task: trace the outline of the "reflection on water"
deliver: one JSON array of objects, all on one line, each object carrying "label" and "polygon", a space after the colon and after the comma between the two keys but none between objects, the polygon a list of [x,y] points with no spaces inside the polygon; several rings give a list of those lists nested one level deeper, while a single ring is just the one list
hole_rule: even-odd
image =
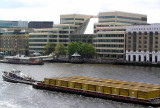
[{"label": "reflection on water", "polygon": [[[0,108],[150,108],[148,107],[142,106],[140,105],[117,102],[110,100],[99,99],[97,98],[86,97],[79,95],[65,93],[49,91],[33,89],[32,86],[23,84],[14,84],[6,82],[3,82],[1,78],[0,87]],[[141,67],[127,66],[111,65],[89,64],[67,64],[49,63],[45,63],[45,65],[35,65],[37,66],[29,65],[20,65],[6,64],[0,63],[0,71],[5,70],[9,71],[10,70],[14,68],[20,70],[24,73],[34,77],[35,79],[39,80],[43,80],[44,77],[51,77],[72,76],[78,75],[81,76],[89,76],[93,77],[106,78],[122,80],[137,81],[151,83],[155,83],[160,84],[160,74],[159,70],[160,68],[150,67]]]}]

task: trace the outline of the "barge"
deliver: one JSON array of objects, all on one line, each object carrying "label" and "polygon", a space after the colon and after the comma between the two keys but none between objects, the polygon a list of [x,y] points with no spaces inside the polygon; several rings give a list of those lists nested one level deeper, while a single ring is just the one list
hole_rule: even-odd
[{"label": "barge", "polygon": [[151,106],[160,106],[160,85],[156,84],[145,83],[129,81],[116,80],[110,79],[96,78],[92,77],[78,76],[74,76],[70,77],[62,77],[48,78],[44,78],[44,81],[42,82],[38,82],[34,84],[33,83],[33,88],[40,89],[58,91],[70,93],[79,94],[87,96],[96,97],[106,99],[110,99],[118,101],[130,103],[134,103],[146,105]]}]

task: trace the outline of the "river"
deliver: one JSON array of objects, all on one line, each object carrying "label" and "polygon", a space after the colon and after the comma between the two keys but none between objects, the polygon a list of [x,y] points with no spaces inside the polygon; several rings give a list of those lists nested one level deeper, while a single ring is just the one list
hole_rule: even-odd
[{"label": "river", "polygon": [[[0,108],[153,108],[151,107],[128,103],[118,102],[110,100],[106,100],[97,98],[87,97],[79,95],[65,93],[50,91],[34,89],[31,85],[10,83],[2,81],[2,79],[0,76]],[[43,80],[43,78],[48,77],[53,77],[74,76],[88,76],[102,78],[114,79],[121,80],[134,81],[150,83],[160,84],[160,68],[154,67],[148,67],[126,66],[119,65],[97,64],[81,64],[59,63],[46,63],[43,65],[22,65],[10,64],[0,63],[0,71],[4,70],[9,71],[13,69],[17,69],[22,71],[24,73],[34,77],[34,79],[39,80]],[[1,76],[1,71],[0,74]]]}]

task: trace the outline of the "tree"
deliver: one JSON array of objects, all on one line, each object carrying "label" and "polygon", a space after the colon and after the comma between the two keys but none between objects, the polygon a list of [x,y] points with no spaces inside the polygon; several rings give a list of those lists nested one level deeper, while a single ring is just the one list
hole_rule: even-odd
[{"label": "tree", "polygon": [[65,46],[61,43],[60,43],[56,45],[54,53],[58,56],[57,57],[58,59],[59,55],[65,55],[66,51],[65,53]]},{"label": "tree", "polygon": [[67,46],[67,47],[66,51],[69,56],[70,56],[74,53],[75,53],[76,50],[77,52],[78,44],[77,42],[70,42]]},{"label": "tree", "polygon": [[55,47],[55,43],[48,42],[45,46],[44,52],[46,53],[44,54],[49,54],[53,52],[54,52]]},{"label": "tree", "polygon": [[70,56],[76,52],[76,51],[80,54],[82,58],[90,58],[94,56],[96,51],[95,52],[95,47],[91,44],[86,43],[82,42],[72,42],[68,44],[67,49],[67,54]]}]

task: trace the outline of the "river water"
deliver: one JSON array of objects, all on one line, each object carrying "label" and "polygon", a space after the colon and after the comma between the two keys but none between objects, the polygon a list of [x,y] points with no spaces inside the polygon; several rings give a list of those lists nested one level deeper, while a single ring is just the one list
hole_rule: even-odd
[{"label": "river water", "polygon": [[[2,81],[2,78],[0,77],[0,104],[0,108],[153,108],[151,107],[128,103],[118,102],[110,100],[107,100],[96,98],[87,97],[79,95],[65,93],[50,91],[34,89],[31,85],[21,84],[15,84]],[[9,71],[13,69],[18,69],[22,71],[24,73],[34,77],[34,79],[39,80],[43,80],[43,78],[48,77],[53,77],[74,76],[88,76],[102,78],[114,79],[121,80],[134,81],[150,83],[160,84],[160,68],[152,67],[146,67],[126,66],[112,65],[104,64],[106,65],[98,64],[80,64],[58,63],[46,63],[43,65],[24,65],[8,64],[0,63],[0,71],[1,71],[3,70]],[[1,72],[0,73],[1,77]]]}]

